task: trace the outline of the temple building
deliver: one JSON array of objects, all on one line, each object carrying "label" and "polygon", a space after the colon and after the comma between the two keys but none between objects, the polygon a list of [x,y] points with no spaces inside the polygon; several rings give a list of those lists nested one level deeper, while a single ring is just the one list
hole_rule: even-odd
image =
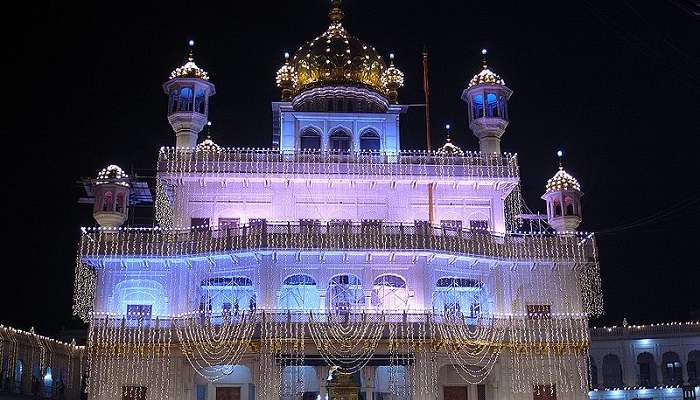
[{"label": "temple building", "polygon": [[275,78],[281,97],[272,102],[273,117],[269,148],[247,149],[205,138],[209,106],[216,92],[215,81],[196,60],[192,51],[163,85],[175,146],[161,148],[158,154],[154,220],[149,227],[128,225],[138,183],[116,165],[110,165],[90,180],[96,226],[83,228],[77,256],[74,313],[90,325],[86,357],[89,369],[88,396],[93,399],[205,400],[352,399],[522,400],[583,399],[588,397],[589,318],[603,313],[599,267],[593,233],[576,231],[582,220],[582,185],[563,168],[541,181],[546,219],[538,231],[524,230],[518,156],[500,151],[509,123],[508,102],[513,92],[487,62],[468,73],[461,99],[470,128],[479,141],[479,149],[461,149],[450,141],[435,151],[405,149],[401,144],[400,116],[408,110],[399,100],[405,77],[399,68],[400,57],[384,53],[352,35],[344,23],[340,0],[332,0],[326,31],[284,57]]},{"label": "temple building", "polygon": [[700,396],[700,322],[696,321],[691,322],[642,325],[629,325],[625,320],[622,326],[592,328],[589,367],[591,389],[589,396],[591,400],[672,399],[694,400]]}]

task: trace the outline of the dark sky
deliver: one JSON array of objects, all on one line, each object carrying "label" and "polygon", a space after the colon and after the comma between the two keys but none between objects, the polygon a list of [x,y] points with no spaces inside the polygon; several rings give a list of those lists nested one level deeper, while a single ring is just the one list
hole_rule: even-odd
[{"label": "dark sky", "polygon": [[[466,149],[477,149],[477,142],[466,126],[466,109],[460,99],[461,90],[480,66],[480,48],[490,49],[489,63],[515,92],[509,104],[511,123],[503,139],[503,150],[519,153],[526,202],[532,210],[544,209],[540,197],[546,181],[556,170],[555,150],[564,148],[567,168],[583,185],[584,230],[603,231],[598,237],[606,303],[605,323],[619,323],[625,316],[632,323],[686,320],[700,305],[700,263],[697,256],[700,189],[698,159],[700,127],[700,19],[686,0],[632,1],[389,1],[345,0],[345,25],[351,33],[375,46],[384,55],[395,52],[397,64],[405,73],[407,85],[399,95],[404,104],[422,102],[420,56],[424,43],[430,50],[434,142],[443,143],[442,126],[449,121],[457,144]],[[174,136],[166,119],[166,99],[160,86],[172,69],[183,62],[189,37],[197,41],[196,62],[209,71],[217,90],[211,109],[215,141],[228,146],[269,146],[271,141],[271,102],[279,97],[273,78],[285,51],[291,51],[321,33],[327,25],[327,0],[237,2],[173,1],[153,5],[127,2],[50,2],[10,18],[27,18],[4,43],[3,78],[10,122],[0,129],[10,145],[5,154],[6,254],[0,286],[1,297],[0,322],[53,335],[62,327],[81,326],[71,315],[73,272],[79,226],[93,224],[89,207],[75,203],[81,193],[75,182],[113,162],[127,168],[153,168],[160,145],[174,145]],[[402,147],[424,148],[423,115],[415,108],[402,119]]]}]

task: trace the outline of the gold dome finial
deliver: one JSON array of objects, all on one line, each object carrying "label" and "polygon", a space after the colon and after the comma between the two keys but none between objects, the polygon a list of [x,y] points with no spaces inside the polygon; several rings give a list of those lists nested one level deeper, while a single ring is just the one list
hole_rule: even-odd
[{"label": "gold dome finial", "polygon": [[340,23],[343,18],[344,14],[341,8],[341,0],[331,0],[331,7],[329,13],[329,17],[332,23]]},{"label": "gold dome finial", "polygon": [[189,40],[188,43],[189,46],[188,59],[189,62],[193,62],[194,60],[193,52],[194,42],[195,44],[194,40]]}]

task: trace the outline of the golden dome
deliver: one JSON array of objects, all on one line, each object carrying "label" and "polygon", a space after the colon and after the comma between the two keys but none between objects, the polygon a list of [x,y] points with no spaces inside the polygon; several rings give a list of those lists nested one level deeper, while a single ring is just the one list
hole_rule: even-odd
[{"label": "golden dome", "polygon": [[207,138],[196,146],[196,151],[199,152],[205,152],[216,153],[221,151],[221,147],[212,140],[209,138]]},{"label": "golden dome", "polygon": [[504,81],[499,75],[488,69],[486,65],[484,65],[483,69],[470,80],[468,87],[483,84],[488,84],[505,85]]},{"label": "golden dome", "polygon": [[483,61],[483,66],[481,71],[472,77],[468,85],[468,89],[469,88],[476,85],[486,84],[491,85],[501,85],[505,86],[505,81],[497,74],[489,69],[487,65],[486,57],[487,51],[486,49],[482,49]]},{"label": "golden dome", "polygon": [[384,76],[387,66],[375,48],[348,34],[341,21],[343,16],[339,0],[333,0],[330,13],[330,25],[324,33],[299,48],[290,61],[289,68],[286,63],[278,72],[277,78],[292,76],[290,71],[294,72],[293,83],[294,95],[305,90],[319,86],[338,85],[357,86],[372,90],[383,95],[387,93],[388,89],[384,82],[395,81],[399,75],[403,84],[403,76],[396,68],[390,77]]},{"label": "golden dome", "polygon": [[95,183],[97,185],[112,183],[128,187],[129,185],[128,181],[129,177],[123,170],[123,169],[116,165],[109,165],[101,170],[98,174]]},{"label": "golden dome", "polygon": [[573,190],[580,191],[580,185],[576,178],[571,175],[564,170],[563,167],[559,167],[559,169],[553,177],[549,179],[546,185],[546,193],[557,191]]},{"label": "golden dome", "polygon": [[208,73],[204,70],[196,65],[194,61],[192,46],[195,45],[193,41],[189,41],[190,48],[188,56],[188,61],[182,66],[177,68],[171,72],[169,79],[182,78],[196,78],[208,81],[209,79]]}]

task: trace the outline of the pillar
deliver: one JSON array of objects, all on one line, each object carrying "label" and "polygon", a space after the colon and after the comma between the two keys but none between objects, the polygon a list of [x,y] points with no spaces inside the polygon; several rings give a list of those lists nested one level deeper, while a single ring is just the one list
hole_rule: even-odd
[{"label": "pillar", "polygon": [[362,368],[361,373],[362,388],[361,389],[365,394],[365,400],[373,400],[373,395],[375,387],[376,366],[366,366]]},{"label": "pillar", "polygon": [[327,379],[329,372],[329,366],[315,366],[316,373],[319,381],[319,392],[321,400],[326,400],[328,393],[327,383],[328,383]]}]

